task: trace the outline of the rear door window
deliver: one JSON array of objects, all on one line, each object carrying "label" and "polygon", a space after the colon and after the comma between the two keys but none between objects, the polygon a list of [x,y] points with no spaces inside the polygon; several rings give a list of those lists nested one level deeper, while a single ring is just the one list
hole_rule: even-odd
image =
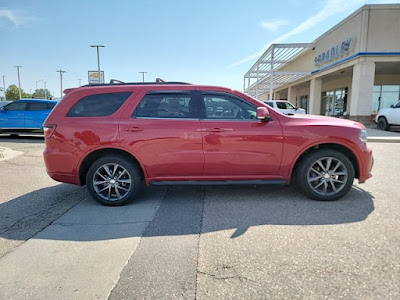
[{"label": "rear door window", "polygon": [[162,118],[185,119],[198,119],[202,109],[200,101],[192,96],[190,92],[150,92],[146,94],[137,107],[132,117],[143,118]]},{"label": "rear door window", "polygon": [[42,102],[30,102],[28,106],[28,110],[31,111],[43,111],[48,110],[47,105],[46,103]]},{"label": "rear door window", "polygon": [[109,116],[115,113],[129,97],[133,93],[129,92],[119,92],[115,93],[110,93],[98,94],[87,96],[79,100],[70,110],[67,114],[67,117],[96,117]]}]

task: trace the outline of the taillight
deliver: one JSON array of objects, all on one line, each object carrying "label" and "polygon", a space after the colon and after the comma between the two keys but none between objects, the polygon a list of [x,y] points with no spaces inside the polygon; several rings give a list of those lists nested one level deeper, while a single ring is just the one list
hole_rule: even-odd
[{"label": "taillight", "polygon": [[44,127],[43,125],[44,137],[45,139],[49,139],[53,134],[55,132],[56,126],[57,125],[45,125]]}]

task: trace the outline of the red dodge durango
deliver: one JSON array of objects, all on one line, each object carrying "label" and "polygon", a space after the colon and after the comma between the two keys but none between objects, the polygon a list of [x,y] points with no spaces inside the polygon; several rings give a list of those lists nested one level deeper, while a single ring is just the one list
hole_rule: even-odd
[{"label": "red dodge durango", "polygon": [[266,104],[240,92],[221,87],[194,85],[176,82],[134,83],[113,82],[109,84],[89,86],[66,90],[66,95],[53,110],[44,123],[46,146],[44,157],[48,174],[55,180],[78,185],[86,185],[93,198],[104,205],[123,205],[133,199],[143,180],[149,185],[161,185],[274,184],[288,184],[293,181],[313,200],[335,200],[345,195],[351,187],[355,177],[362,183],[370,178],[373,161],[371,150],[366,146],[366,128],[361,124],[353,121],[312,115],[284,115],[270,108]]}]

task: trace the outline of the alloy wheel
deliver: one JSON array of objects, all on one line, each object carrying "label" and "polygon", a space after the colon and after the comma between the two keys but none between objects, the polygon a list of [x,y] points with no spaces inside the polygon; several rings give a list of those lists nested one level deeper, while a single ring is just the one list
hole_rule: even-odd
[{"label": "alloy wheel", "polygon": [[130,175],[128,171],[122,166],[118,164],[114,163],[108,163],[99,167],[94,174],[93,179],[93,185],[94,189],[98,196],[105,200],[110,201],[116,201],[120,200],[126,196],[130,191],[132,187],[132,180]]}]

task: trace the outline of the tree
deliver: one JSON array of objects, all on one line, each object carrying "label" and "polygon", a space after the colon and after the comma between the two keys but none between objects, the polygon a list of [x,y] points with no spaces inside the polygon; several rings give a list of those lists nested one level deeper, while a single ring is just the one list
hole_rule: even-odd
[{"label": "tree", "polygon": [[[15,85],[11,85],[7,88],[6,92],[6,96],[7,100],[19,100],[19,91],[17,86]],[[30,94],[23,91],[23,89],[21,89],[21,94],[22,98],[30,98],[31,96]]]},{"label": "tree", "polygon": [[39,98],[44,99],[46,97],[48,98],[46,99],[53,98],[53,96],[49,90],[47,89],[43,89],[43,88],[41,89],[36,89],[34,93],[32,94],[32,98]]},{"label": "tree", "polygon": [[17,86],[15,85],[11,85],[7,88],[6,92],[6,96],[7,100],[18,100],[19,98],[19,91]]}]

